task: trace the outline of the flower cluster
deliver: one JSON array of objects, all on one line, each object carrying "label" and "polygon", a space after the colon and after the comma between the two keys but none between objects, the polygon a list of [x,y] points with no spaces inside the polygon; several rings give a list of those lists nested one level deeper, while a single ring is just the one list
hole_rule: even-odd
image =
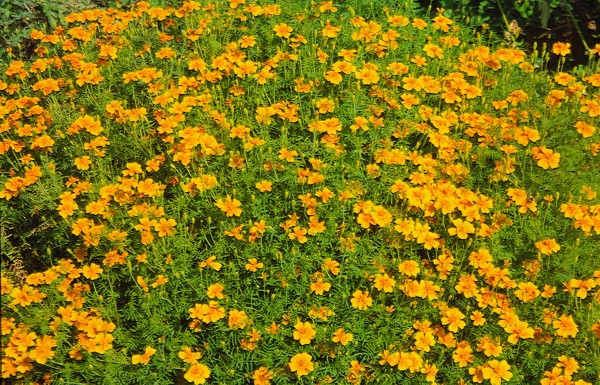
[{"label": "flower cluster", "polygon": [[600,322],[594,308],[600,300],[600,270],[596,259],[600,232],[599,174],[600,75],[596,72],[600,46],[591,49],[589,68],[568,72],[562,68],[570,51],[569,43],[557,43],[545,54],[560,57],[556,74],[538,68],[547,62],[514,47],[487,45],[439,11],[428,20],[408,6],[357,5],[321,1],[305,6],[280,2],[186,0],[168,8],[141,1],[124,10],[92,9],[66,16],[66,24],[50,32],[34,30],[30,37],[38,43],[32,59],[0,63],[0,204],[2,215],[2,379],[46,384],[57,378],[74,383],[136,383],[142,378],[162,383],[215,383],[268,385],[274,383],[490,383],[592,384],[599,369],[597,352],[590,348],[600,337]]}]

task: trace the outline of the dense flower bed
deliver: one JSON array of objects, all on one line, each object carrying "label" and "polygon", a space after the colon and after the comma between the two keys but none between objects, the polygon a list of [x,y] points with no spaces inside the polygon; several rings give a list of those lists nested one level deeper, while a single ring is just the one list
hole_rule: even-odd
[{"label": "dense flower bed", "polygon": [[303,383],[460,384],[591,384],[598,380],[600,367],[599,160],[600,75],[597,65],[600,47],[593,48],[588,69],[570,72],[542,70],[550,55],[568,56],[567,43],[530,55],[514,47],[490,44],[440,14],[430,20],[413,14],[409,3],[387,8],[359,1],[343,6],[321,1],[302,8],[296,2],[184,1],[179,8],[161,8],[140,1],[129,10],[92,10],[67,16],[68,25],[49,35],[35,30],[31,37],[40,42],[33,61],[0,63],[0,208],[2,212],[2,378],[12,383],[174,383],[271,384]]}]

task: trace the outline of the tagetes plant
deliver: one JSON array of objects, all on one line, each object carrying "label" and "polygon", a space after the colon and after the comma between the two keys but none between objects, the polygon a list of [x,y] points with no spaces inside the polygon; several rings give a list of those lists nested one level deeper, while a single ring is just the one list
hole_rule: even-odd
[{"label": "tagetes plant", "polygon": [[[141,1],[126,9],[93,9],[66,16],[66,23],[49,34],[36,29],[30,37],[39,43],[31,60],[0,63],[0,190],[2,270],[1,301],[2,379],[8,383],[26,383],[363,384],[597,384],[600,370],[600,210],[599,193],[600,45],[591,49],[589,65],[570,72],[562,67],[572,48],[565,42],[533,54],[483,37],[451,20],[441,8],[429,18],[416,13],[408,0],[384,9],[385,2],[294,2],[241,0],[221,1],[196,0],[169,7]],[[559,56],[558,68],[545,68],[549,55]]]}]

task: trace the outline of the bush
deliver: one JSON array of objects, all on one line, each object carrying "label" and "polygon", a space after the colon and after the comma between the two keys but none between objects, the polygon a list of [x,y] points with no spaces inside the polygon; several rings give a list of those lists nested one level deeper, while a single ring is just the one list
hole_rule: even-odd
[{"label": "bush", "polygon": [[[0,62],[0,208],[2,228],[2,378],[9,383],[166,383],[286,384],[361,383],[403,384],[481,382],[495,384],[530,384],[556,377],[582,385],[595,382],[600,366],[598,305],[600,277],[597,255],[600,230],[599,95],[598,46],[589,67],[570,72],[562,71],[570,47],[563,43],[535,56],[491,41],[439,14],[430,19],[415,12],[411,2],[381,2],[261,3],[239,0],[212,3],[203,0],[158,7],[142,1],[127,9],[87,10],[64,17],[66,24],[50,33],[34,29],[30,35],[39,45],[30,59]],[[548,56],[559,57],[555,75],[542,70]]]}]

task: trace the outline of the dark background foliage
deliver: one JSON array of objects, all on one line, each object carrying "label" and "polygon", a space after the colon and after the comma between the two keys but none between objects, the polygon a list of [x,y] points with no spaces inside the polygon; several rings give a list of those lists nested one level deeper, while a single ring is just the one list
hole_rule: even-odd
[{"label": "dark background foliage", "polygon": [[[489,30],[510,42],[521,42],[527,50],[532,50],[535,43],[538,48],[545,44],[549,47],[555,42],[566,42],[571,43],[572,54],[567,58],[566,69],[588,63],[588,51],[600,42],[600,1],[596,0],[417,0],[420,6],[433,14],[439,8],[444,8],[446,16],[481,30]],[[553,68],[553,64],[549,62],[549,68]]]}]

